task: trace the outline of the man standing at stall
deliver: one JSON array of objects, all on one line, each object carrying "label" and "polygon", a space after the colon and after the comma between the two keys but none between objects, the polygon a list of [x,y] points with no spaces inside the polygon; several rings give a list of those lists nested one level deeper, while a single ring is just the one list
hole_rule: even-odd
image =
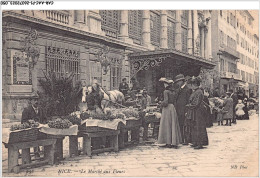
[{"label": "man standing at stall", "polygon": [[38,100],[38,98],[35,98],[30,100],[30,105],[23,110],[22,115],[21,122],[22,124],[26,122],[28,122],[28,120],[35,120],[33,121],[38,122],[42,124],[46,124],[47,123],[47,119],[46,116],[41,107],[39,107]]},{"label": "man standing at stall", "polygon": [[126,78],[123,78],[122,80],[122,84],[121,82],[119,86],[119,91],[123,93],[125,97],[129,89],[129,87],[126,81]]},{"label": "man standing at stall", "polygon": [[185,82],[185,79],[183,74],[180,74],[176,76],[174,82],[177,86],[178,87],[178,91],[176,101],[176,109],[178,117],[178,119],[180,127],[183,145],[189,145],[187,144],[191,142],[191,134],[189,130],[187,122],[185,118],[185,107],[188,103],[189,102],[189,98],[192,92],[191,89],[188,88]]}]

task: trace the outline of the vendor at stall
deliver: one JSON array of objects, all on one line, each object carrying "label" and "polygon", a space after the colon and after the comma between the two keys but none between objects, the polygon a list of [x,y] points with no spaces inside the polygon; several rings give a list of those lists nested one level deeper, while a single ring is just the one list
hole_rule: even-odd
[{"label": "vendor at stall", "polygon": [[119,86],[119,91],[123,93],[125,97],[128,92],[129,88],[129,87],[126,81],[126,78],[123,78],[122,80],[122,84],[121,82]]},{"label": "vendor at stall", "polygon": [[33,98],[35,99],[31,99],[29,103],[30,103],[28,107],[27,107],[23,110],[22,115],[21,122],[22,124],[29,121],[29,120],[33,120],[42,124],[46,124],[47,122],[47,118],[43,110],[39,105],[38,100],[38,98]]},{"label": "vendor at stall", "polygon": [[86,100],[88,106],[88,110],[93,112],[93,111],[97,113],[103,113],[101,105],[101,102],[104,97],[104,93],[101,92],[99,87],[99,83],[98,85],[97,81],[93,81],[93,82],[92,86],[89,86],[88,89],[88,94]]}]

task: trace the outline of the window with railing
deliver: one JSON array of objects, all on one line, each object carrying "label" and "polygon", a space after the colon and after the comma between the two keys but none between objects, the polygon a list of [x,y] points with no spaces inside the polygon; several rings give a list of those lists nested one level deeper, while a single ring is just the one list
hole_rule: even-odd
[{"label": "window with railing", "polygon": [[245,81],[245,72],[241,70],[241,72],[242,80]]},{"label": "window with railing", "polygon": [[236,64],[229,62],[228,63],[228,72],[235,73],[237,72],[236,69],[237,68]]},{"label": "window with railing", "polygon": [[220,69],[221,71],[225,71],[225,63],[224,59],[220,59]]},{"label": "window with railing", "polygon": [[107,36],[111,37],[116,38],[118,37],[119,29],[119,21],[120,11],[118,10],[100,10],[99,12],[101,16],[102,19],[101,23],[101,27],[102,31],[104,31],[106,35]]},{"label": "window with railing", "polygon": [[175,47],[175,36],[176,26],[174,22],[170,20],[168,20],[167,22],[168,24],[167,23],[167,28],[168,44],[168,48],[170,49],[174,49]]},{"label": "window with railing", "polygon": [[60,23],[65,24],[69,24],[69,11],[67,10],[42,10],[42,12],[47,19]]},{"label": "window with railing", "polygon": [[116,89],[120,88],[119,87],[119,83],[120,85],[121,79],[122,65],[120,59],[113,58],[111,61],[112,61],[112,63],[110,67],[110,88],[111,90]]},{"label": "window with railing", "polygon": [[57,47],[47,46],[46,49],[46,69],[47,71],[51,71],[55,73],[58,78],[62,77],[65,75],[72,73],[74,74],[74,78],[73,79],[74,81],[78,81],[80,78],[80,70],[79,66],[80,62],[80,52],[75,50],[66,49]]},{"label": "window with railing", "polygon": [[155,12],[151,11],[150,12],[150,22],[151,36],[150,34],[151,39],[151,43],[156,46],[159,46],[160,42],[160,34],[161,24],[160,26],[161,22],[160,15]]},{"label": "window with railing", "polygon": [[141,44],[142,34],[142,10],[129,10],[129,16],[128,14],[129,20],[129,37],[133,39],[133,42],[137,44]]}]

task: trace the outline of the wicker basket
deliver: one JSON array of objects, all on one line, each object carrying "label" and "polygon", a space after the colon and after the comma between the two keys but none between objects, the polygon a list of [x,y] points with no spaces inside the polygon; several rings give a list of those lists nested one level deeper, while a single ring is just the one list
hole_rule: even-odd
[{"label": "wicker basket", "polygon": [[28,129],[27,129],[16,131],[11,132],[9,138],[9,142],[7,143],[13,143],[26,142],[33,141],[37,140],[39,132],[39,128],[30,128]]}]

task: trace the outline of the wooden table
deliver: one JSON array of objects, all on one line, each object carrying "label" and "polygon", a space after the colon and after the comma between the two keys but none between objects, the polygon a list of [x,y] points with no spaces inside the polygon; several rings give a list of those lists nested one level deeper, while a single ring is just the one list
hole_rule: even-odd
[{"label": "wooden table", "polygon": [[62,135],[47,135],[47,138],[55,139],[57,140],[55,146],[55,155],[54,153],[55,162],[65,159],[63,157],[63,139],[66,137]]},{"label": "wooden table", "polygon": [[[21,142],[17,143],[5,144],[5,147],[8,148],[8,172],[12,172],[19,173],[21,168],[31,167],[43,164],[49,164],[53,165],[54,163],[54,155],[56,139],[43,139],[45,140],[41,140],[26,142]],[[30,148],[34,147],[38,147],[40,146],[44,146],[44,159],[45,160],[32,163],[31,164]],[[19,149],[22,149],[22,164],[18,166],[19,153]]]},{"label": "wooden table", "polygon": [[[90,156],[94,153],[99,153],[109,151],[113,151],[118,152],[118,136],[120,132],[120,130],[115,130],[98,127],[87,127],[87,128],[86,132],[79,132],[78,137],[83,137],[83,154],[88,154],[86,155]],[[95,138],[101,138],[102,141],[98,143],[98,145],[93,143],[93,142]],[[74,149],[75,151],[75,146]]]},{"label": "wooden table", "polygon": [[[136,120],[128,120],[126,121],[126,125],[119,125],[118,128],[120,130],[119,139],[119,148],[124,148],[126,144],[130,144],[132,142],[137,142],[139,143],[140,132],[140,128],[142,125],[142,120],[140,119]],[[131,131],[131,142],[129,142],[128,137],[128,131]]]},{"label": "wooden table", "polygon": [[153,135],[154,137],[155,133],[155,126],[158,126],[160,123],[160,118],[156,118],[156,116],[154,115],[149,115],[144,117],[143,126],[144,127],[143,140],[147,140],[148,136],[148,128],[149,124],[154,124]]}]

